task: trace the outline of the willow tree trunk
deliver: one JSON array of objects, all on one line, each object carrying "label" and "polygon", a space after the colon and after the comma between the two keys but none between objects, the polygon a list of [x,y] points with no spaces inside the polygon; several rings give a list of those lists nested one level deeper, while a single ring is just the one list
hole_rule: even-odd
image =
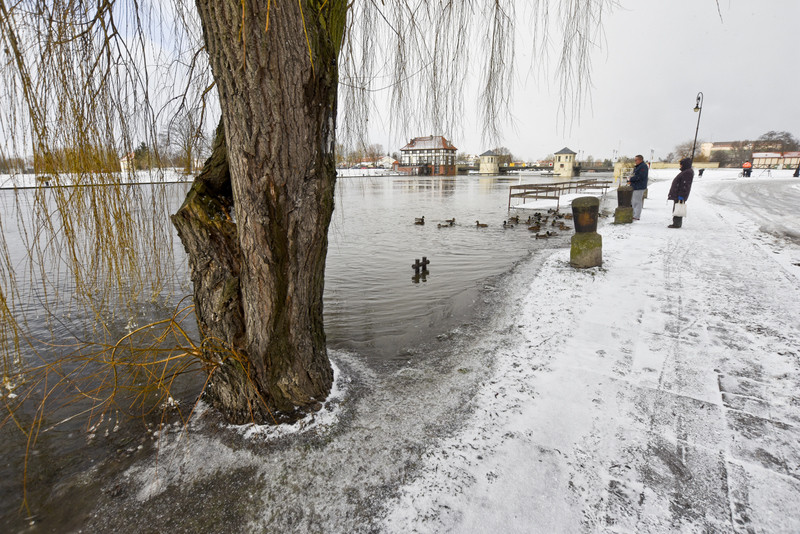
[{"label": "willow tree trunk", "polygon": [[189,255],[198,321],[206,339],[205,352],[214,362],[206,394],[230,421],[240,423],[293,419],[315,407],[328,395],[333,377],[327,355],[323,321],[323,296],[327,235],[334,204],[335,166],[334,158],[338,56],[343,36],[347,8],[344,0],[261,1],[245,0],[197,0],[206,46],[220,98],[222,117],[213,153],[173,221]]}]

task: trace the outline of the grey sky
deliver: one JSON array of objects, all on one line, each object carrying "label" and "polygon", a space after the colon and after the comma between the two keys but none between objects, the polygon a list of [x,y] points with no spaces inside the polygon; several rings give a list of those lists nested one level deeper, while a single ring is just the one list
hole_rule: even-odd
[{"label": "grey sky", "polygon": [[[787,130],[800,137],[800,68],[798,64],[800,9],[799,0],[720,0],[721,19],[715,0],[621,0],[622,6],[605,17],[605,42],[593,55],[593,87],[579,119],[571,124],[558,116],[558,96],[554,73],[540,77],[538,85],[529,73],[531,58],[528,48],[518,47],[516,73],[519,81],[511,111],[516,125],[507,127],[501,143],[520,158],[536,159],[565,146],[596,158],[612,157],[614,149],[629,157],[641,152],[649,160],[651,148],[657,158],[671,152],[676,144],[693,139],[698,114],[692,112],[698,90],[705,96],[699,135],[703,140],[724,141],[755,138],[769,130]],[[466,115],[463,132],[453,132],[453,141],[460,151],[479,154],[488,148],[481,140],[481,127],[475,124],[475,111]],[[398,139],[387,132],[374,131],[372,138],[394,152],[410,137],[432,132],[407,132]]]}]

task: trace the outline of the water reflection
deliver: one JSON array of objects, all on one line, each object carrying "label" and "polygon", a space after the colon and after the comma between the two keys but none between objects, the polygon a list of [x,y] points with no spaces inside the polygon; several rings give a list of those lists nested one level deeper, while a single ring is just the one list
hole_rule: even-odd
[{"label": "water reflection", "polygon": [[426,270],[412,276],[411,279],[413,283],[417,284],[421,281],[423,282],[427,282],[427,278],[430,274],[430,271]]}]

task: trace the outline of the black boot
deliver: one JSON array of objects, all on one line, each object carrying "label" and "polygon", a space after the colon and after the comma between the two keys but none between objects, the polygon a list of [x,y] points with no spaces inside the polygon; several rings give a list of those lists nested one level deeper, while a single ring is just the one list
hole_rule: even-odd
[{"label": "black boot", "polygon": [[675,217],[674,215],[673,220],[673,224],[668,226],[668,228],[681,228],[682,224],[682,217]]}]

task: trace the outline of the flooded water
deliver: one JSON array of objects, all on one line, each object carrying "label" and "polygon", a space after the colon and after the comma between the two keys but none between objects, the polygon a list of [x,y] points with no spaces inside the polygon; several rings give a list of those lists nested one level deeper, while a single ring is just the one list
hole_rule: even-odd
[{"label": "flooded water", "polygon": [[[138,517],[146,511],[150,520],[180,532],[194,531],[192,525],[215,525],[214,531],[239,532],[241,525],[294,530],[304,525],[312,530],[330,531],[331,524],[366,525],[381,499],[413,471],[427,443],[452,430],[469,407],[470,393],[490,370],[492,349],[512,322],[514,298],[536,272],[536,250],[567,245],[571,231],[547,240],[536,240],[524,225],[506,229],[509,184],[521,182],[517,177],[474,177],[425,178],[389,176],[339,178],[326,267],[325,323],[341,397],[330,407],[338,418],[328,427],[291,435],[249,439],[219,424],[211,414],[184,448],[168,438],[157,440],[153,431],[158,421],[107,420],[104,427],[90,430],[68,423],[39,436],[37,447],[29,453],[28,491],[32,515],[19,511],[25,438],[7,426],[0,430],[0,447],[5,452],[0,474],[0,523],[9,531],[72,531],[90,525],[92,531],[146,530]],[[169,296],[153,304],[151,299],[134,312],[136,317],[119,317],[120,328],[156,320],[190,292],[182,247],[174,239],[173,273],[167,273]],[[11,191],[0,191],[4,229],[13,246]],[[162,185],[176,210],[187,188],[187,184]],[[430,262],[427,277],[415,279],[412,262],[425,256]],[[138,483],[149,476],[162,482],[159,491],[144,492]],[[180,479],[196,471],[198,459],[206,464],[201,482]],[[202,381],[199,376],[185,385],[186,402]],[[179,508],[196,515],[192,523],[171,514]],[[246,491],[238,505],[230,507],[230,495]],[[331,492],[345,491],[345,496],[329,504]],[[206,500],[197,501],[195,484],[199,484]],[[172,482],[171,466],[181,473]],[[454,217],[454,226],[438,227]],[[414,224],[424,215],[425,225]],[[525,182],[549,180],[526,178]]]},{"label": "flooded water", "polygon": [[[567,233],[548,242],[534,239],[524,223],[512,229],[503,228],[503,222],[510,216],[507,210],[509,185],[520,182],[518,178],[472,176],[444,178],[392,177],[347,178],[339,179],[337,203],[331,228],[326,273],[325,316],[329,345],[357,351],[370,360],[391,359],[410,345],[429,339],[459,323],[469,311],[484,280],[507,271],[532,250],[564,243]],[[414,281],[412,264],[423,256],[431,262],[426,280]],[[415,219],[423,217],[425,225],[415,225]],[[477,227],[476,221],[489,225],[485,228]],[[455,218],[453,227],[445,222]]]}]

